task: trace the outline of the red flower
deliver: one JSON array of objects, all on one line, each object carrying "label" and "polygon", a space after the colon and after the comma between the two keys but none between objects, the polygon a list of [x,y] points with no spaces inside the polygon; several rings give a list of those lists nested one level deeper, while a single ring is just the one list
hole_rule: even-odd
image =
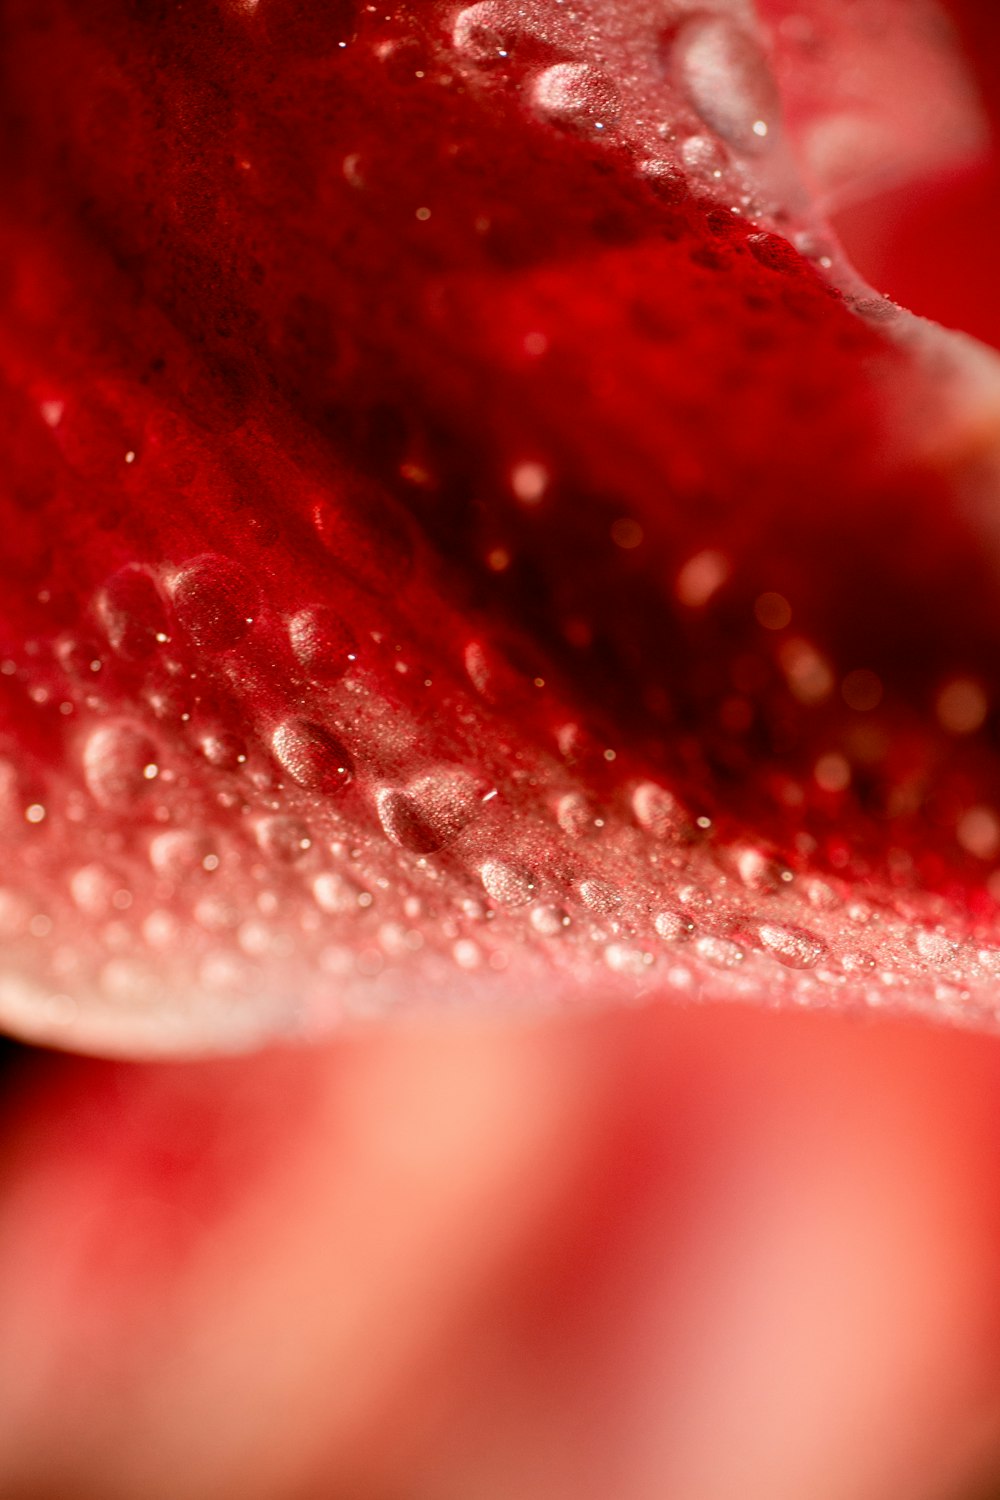
[{"label": "red flower", "polygon": [[[7,0],[1,346],[4,546],[0,560],[0,790],[9,872],[0,891],[0,1015],[23,1038],[130,1058],[241,1050],[380,1023],[370,1035],[290,1058],[170,1068],[26,1062],[0,1246],[9,1328],[0,1473],[34,1493],[171,1494],[688,1497],[937,1495],[978,1460],[995,1384],[993,1043],[858,1019],[876,1011],[994,1029],[1000,968],[993,511],[998,370],[992,353],[906,314],[853,272],[827,224],[832,213],[869,263],[897,274],[861,206],[904,182],[990,179],[988,129],[961,53],[928,2],[749,6],[505,2],[384,9],[341,0],[176,5]],[[732,1001],[837,1018],[736,1014]]]}]

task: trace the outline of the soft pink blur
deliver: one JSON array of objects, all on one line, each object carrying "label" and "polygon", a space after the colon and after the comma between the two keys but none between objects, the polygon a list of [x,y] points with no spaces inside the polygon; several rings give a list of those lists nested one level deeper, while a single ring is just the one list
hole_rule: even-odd
[{"label": "soft pink blur", "polygon": [[323,1052],[189,1066],[126,1066],[38,1055],[7,1102],[0,1240],[0,1493],[6,1497],[348,1497],[352,1500],[675,1500],[938,1500],[985,1467],[1000,1433],[998,1094],[1000,1054],[995,1043],[927,1028],[802,1016],[657,1009],[522,1030],[487,1028],[375,1036]]}]

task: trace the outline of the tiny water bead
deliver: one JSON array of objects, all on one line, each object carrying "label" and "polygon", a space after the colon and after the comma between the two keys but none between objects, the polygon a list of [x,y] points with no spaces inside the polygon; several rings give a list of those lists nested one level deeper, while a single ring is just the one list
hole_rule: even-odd
[{"label": "tiny water bead", "polygon": [[533,907],[529,915],[529,920],[533,929],[539,934],[546,937],[552,937],[562,934],[571,924],[571,917],[561,908],[551,904],[540,904]]},{"label": "tiny water bead", "polygon": [[452,35],[455,48],[474,62],[484,64],[501,62],[513,52],[523,31],[524,24],[517,5],[500,3],[496,0],[481,0],[461,10],[455,18]]},{"label": "tiny water bead", "polygon": [[251,628],[259,605],[259,591],[254,581],[242,566],[218,554],[207,554],[192,560],[179,569],[171,581],[170,592],[175,612],[181,626],[199,648],[210,652],[227,651],[238,645]]},{"label": "tiny water bead", "polygon": [[674,839],[682,835],[689,825],[688,814],[673,793],[664,787],[652,781],[643,781],[634,788],[631,795],[631,803],[633,814],[639,826],[660,840]]},{"label": "tiny water bead", "polygon": [[579,896],[584,905],[593,913],[600,916],[612,916],[622,907],[622,897],[620,892],[607,881],[599,878],[590,877],[580,882],[577,888]]},{"label": "tiny water bead", "polygon": [[786,967],[802,969],[814,967],[827,952],[826,944],[813,933],[802,928],[774,923],[762,923],[756,931],[762,947]]},{"label": "tiny water bead", "polygon": [[483,886],[489,896],[502,905],[513,907],[519,906],[529,901],[535,890],[535,882],[529,871],[519,866],[491,859],[482,865],[480,874]]},{"label": "tiny water bead", "polygon": [[194,875],[211,873],[217,867],[219,862],[211,841],[208,837],[188,829],[175,829],[156,834],[150,842],[149,856],[152,867],[159,876],[171,880],[184,880]]},{"label": "tiny water bead", "polygon": [[383,787],[376,793],[376,808],[381,825],[388,838],[395,844],[416,853],[431,853],[454,841],[476,816],[483,801],[484,790],[473,775],[461,768],[438,768],[407,784],[405,788]]},{"label": "tiny water bead", "polygon": [[157,773],[157,751],[152,741],[140,726],[124,722],[100,724],[90,732],[82,749],[82,767],[85,784],[97,802],[109,810],[123,811],[132,808],[147,792]]},{"label": "tiny water bead", "polygon": [[599,134],[611,130],[619,118],[621,103],[617,90],[600,71],[584,63],[562,62],[547,68],[535,78],[532,88],[532,98],[536,107],[547,119],[568,129]]},{"label": "tiny water bead", "polygon": [[690,102],[704,122],[738,150],[754,152],[763,148],[772,132],[779,113],[777,90],[762,48],[749,33],[725,15],[695,14],[665,39],[670,64],[679,75]]},{"label": "tiny water bead", "polygon": [[96,613],[111,647],[121,657],[134,661],[142,661],[149,657],[166,641],[168,627],[166,611],[162,596],[151,573],[139,565],[127,565],[111,576],[97,594],[95,602]]},{"label": "tiny water bead", "polygon": [[589,798],[579,791],[572,791],[563,794],[558,800],[555,807],[556,819],[563,832],[574,839],[593,834],[603,826],[603,822],[599,819]]},{"label": "tiny water bead", "polygon": [[317,681],[337,682],[352,666],[357,654],[357,643],[353,634],[338,612],[328,605],[316,604],[299,611],[288,622],[289,640],[296,658],[308,674]]},{"label": "tiny water bead", "polygon": [[360,897],[364,894],[355,882],[338,872],[326,871],[316,876],[312,883],[312,892],[316,903],[323,912],[329,915],[341,915],[357,912],[360,908]]},{"label": "tiny water bead", "polygon": [[329,794],[344,789],[353,780],[354,768],[351,756],[336,736],[323,726],[305,718],[293,717],[282,722],[274,731],[271,738],[272,750],[280,766],[300,787]]},{"label": "tiny water bead", "polygon": [[279,864],[292,864],[302,859],[313,845],[308,826],[303,820],[290,816],[277,814],[263,818],[257,823],[255,832],[258,845],[265,856]]},{"label": "tiny water bead", "polygon": [[695,924],[689,915],[667,908],[658,912],[654,918],[654,928],[659,937],[668,942],[679,942],[688,940],[693,936],[696,930]]}]

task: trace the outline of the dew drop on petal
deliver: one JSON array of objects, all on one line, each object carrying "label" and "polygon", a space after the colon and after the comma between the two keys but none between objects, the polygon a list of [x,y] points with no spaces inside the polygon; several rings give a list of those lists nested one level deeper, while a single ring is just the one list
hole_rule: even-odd
[{"label": "dew drop on petal", "polygon": [[111,576],[98,592],[95,602],[97,615],[112,649],[125,659],[139,661],[151,656],[164,641],[168,628],[165,607],[152,575],[145,569],[136,565],[127,565]]},{"label": "dew drop on petal", "polygon": [[520,29],[516,7],[491,0],[481,0],[460,10],[454,21],[452,37],[456,49],[472,61],[482,64],[501,61],[516,47]]},{"label": "dew drop on petal", "polygon": [[288,633],[293,652],[301,665],[310,676],[318,681],[333,682],[339,680],[349,669],[357,649],[355,638],[337,611],[326,605],[312,605],[298,612],[288,621]]},{"label": "dew drop on petal", "polygon": [[719,968],[728,969],[739,967],[744,961],[746,956],[743,948],[732,940],[711,935],[707,935],[698,939],[696,943],[697,952],[704,960]]},{"label": "dew drop on petal", "polygon": [[726,16],[694,15],[672,35],[671,59],[690,101],[702,120],[732,145],[743,150],[759,150],[765,144],[778,114],[777,91],[764,53],[753,37]]},{"label": "dew drop on petal", "polygon": [[600,71],[584,63],[562,62],[545,69],[534,81],[532,96],[536,107],[546,118],[569,129],[598,134],[613,127],[620,114],[620,99],[616,89]]},{"label": "dew drop on petal", "polygon": [[452,842],[475,817],[481,804],[481,790],[475,778],[461,768],[440,767],[414,780],[406,788],[384,787],[376,793],[376,809],[383,829],[389,839],[398,846],[417,853],[433,852]]},{"label": "dew drop on petal", "polygon": [[126,809],[134,805],[145,793],[155,778],[148,773],[156,766],[156,749],[147,735],[138,727],[127,723],[101,724],[89,734],[83,749],[83,770],[85,783],[97,802],[108,809]]},{"label": "dew drop on petal", "polygon": [[332,915],[337,915],[357,911],[359,907],[360,888],[352,881],[338,872],[327,871],[316,876],[312,883],[313,898],[322,911]]},{"label": "dew drop on petal", "polygon": [[550,904],[539,904],[532,908],[529,918],[532,928],[542,936],[556,936],[563,932],[570,924],[570,917],[560,908]]},{"label": "dew drop on petal", "polygon": [[577,888],[581,900],[588,909],[598,915],[611,915],[620,908],[622,900],[620,892],[607,882],[597,878],[589,878],[580,882]]},{"label": "dew drop on petal", "polygon": [[654,927],[659,937],[668,942],[676,942],[685,941],[692,937],[696,930],[694,922],[689,916],[668,908],[657,913],[654,919]]},{"label": "dew drop on petal", "polygon": [[199,648],[213,652],[230,650],[239,643],[251,628],[259,600],[259,590],[249,574],[238,564],[217,554],[206,554],[185,564],[172,579],[170,592],[179,623]]},{"label": "dew drop on petal", "polygon": [[637,823],[654,837],[663,840],[676,838],[684,832],[688,823],[688,817],[683,807],[672,793],[658,784],[650,781],[640,782],[633,790],[631,797],[632,811]]},{"label": "dew drop on petal", "polygon": [[481,868],[481,879],[485,890],[495,901],[508,906],[517,906],[529,901],[535,890],[534,882],[529,872],[519,867],[500,861],[487,861]]},{"label": "dew drop on petal", "polygon": [[352,779],[354,768],[352,758],[336,736],[319,724],[303,718],[293,717],[282,722],[273,733],[271,742],[274,755],[281,767],[293,780],[306,789],[331,793],[346,787]]},{"label": "dew drop on petal", "polygon": [[311,846],[311,842],[308,825],[302,819],[279,814],[262,818],[257,824],[255,832],[259,848],[266,857],[280,864],[291,864],[301,859]]},{"label": "dew drop on petal", "polygon": [[685,166],[704,181],[720,176],[728,164],[728,156],[721,144],[710,136],[699,134],[688,137],[681,147],[681,156]]},{"label": "dew drop on petal", "polygon": [[645,975],[650,967],[650,955],[640,948],[621,943],[611,943],[604,949],[603,956],[605,964],[615,973],[637,978]]},{"label": "dew drop on petal", "polygon": [[190,830],[182,829],[170,829],[157,834],[152,838],[149,848],[150,863],[157,874],[168,879],[183,879],[197,872],[206,872],[210,867],[206,862],[214,857],[212,844],[208,838]]},{"label": "dew drop on petal", "polygon": [[760,849],[752,846],[745,846],[736,849],[733,854],[733,862],[740,880],[748,889],[760,892],[775,891],[781,887],[781,868],[777,861]]},{"label": "dew drop on petal", "polygon": [[580,838],[595,831],[595,815],[594,808],[584,794],[578,791],[572,791],[564,794],[559,798],[555,809],[556,819],[561,829],[570,837]]},{"label": "dew drop on petal", "polygon": [[826,946],[813,932],[794,926],[764,922],[757,929],[757,934],[763,948],[771,954],[781,963],[788,967],[801,969],[813,967],[827,952]]}]

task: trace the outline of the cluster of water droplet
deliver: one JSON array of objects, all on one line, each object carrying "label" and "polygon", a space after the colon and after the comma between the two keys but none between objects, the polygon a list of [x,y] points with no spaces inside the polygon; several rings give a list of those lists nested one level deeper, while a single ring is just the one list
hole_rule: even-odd
[{"label": "cluster of water droplet", "polygon": [[[779,101],[765,50],[749,7],[700,0],[672,5],[667,16],[653,6],[644,25],[624,27],[614,8],[592,3],[516,3],[512,0],[479,0],[455,15],[450,28],[455,53],[483,89],[508,87],[511,76],[522,80],[526,101],[540,119],[559,128],[626,145],[650,184],[686,182],[691,190],[715,202],[730,200],[734,211],[769,225],[777,205],[802,213],[803,246],[808,238],[805,207],[782,136]],[[607,59],[615,59],[613,77]]]},{"label": "cluster of water droplet", "polygon": [[[275,617],[262,590],[236,561],[213,552],[175,566],[127,567],[108,578],[92,602],[93,639],[61,638],[52,652],[51,692],[69,707],[70,771],[32,780],[10,762],[0,764],[3,824],[21,853],[18,882],[0,889],[1,1001],[6,1016],[32,1033],[115,1049],[239,1045],[267,1032],[323,1029],[345,1017],[494,994],[531,996],[531,1005],[671,993],[807,1005],[908,1007],[978,1019],[991,1009],[1000,951],[970,932],[960,940],[944,931],[945,908],[928,897],[919,911],[884,892],[861,905],[836,881],[795,873],[757,843],[724,839],[670,787],[627,771],[585,791],[573,769],[587,733],[551,714],[548,735],[517,742],[500,704],[517,676],[483,641],[471,641],[440,680],[419,678],[403,646],[320,600]],[[600,763],[619,769],[615,751],[594,746]],[[392,702],[393,678],[416,686]],[[256,691],[266,659],[269,691]],[[30,680],[46,680],[36,658]]]}]

